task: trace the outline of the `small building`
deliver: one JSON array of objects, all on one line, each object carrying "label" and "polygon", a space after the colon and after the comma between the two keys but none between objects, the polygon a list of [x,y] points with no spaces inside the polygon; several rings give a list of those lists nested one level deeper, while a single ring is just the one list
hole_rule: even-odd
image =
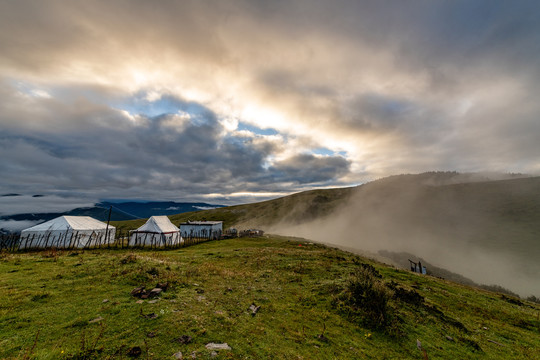
[{"label": "small building", "polygon": [[183,240],[180,234],[179,228],[172,223],[167,216],[153,216],[148,219],[146,223],[137,229],[131,232],[129,246],[154,246],[158,247],[167,246],[174,246],[182,244]]},{"label": "small building", "polygon": [[187,238],[199,238],[214,239],[218,239],[222,236],[222,231],[223,221],[188,221],[180,224],[180,232],[182,237]]},{"label": "small building", "polygon": [[21,232],[19,248],[24,249],[67,248],[80,248],[100,246],[113,243],[115,238],[116,228],[105,223],[88,216],[61,216],[59,217],[26,229]]}]

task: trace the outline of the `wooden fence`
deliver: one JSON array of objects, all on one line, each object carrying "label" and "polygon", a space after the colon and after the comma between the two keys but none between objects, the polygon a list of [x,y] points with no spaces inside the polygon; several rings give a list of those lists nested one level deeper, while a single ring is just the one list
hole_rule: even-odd
[{"label": "wooden fence", "polygon": [[214,235],[205,237],[200,235],[185,237],[172,237],[167,234],[147,233],[142,236],[132,236],[132,233],[127,231],[117,231],[114,237],[110,234],[96,233],[89,236],[75,231],[52,235],[51,233],[39,235],[35,234],[23,237],[19,234],[0,234],[0,250],[10,252],[36,250],[54,249],[113,249],[136,248],[159,249],[172,249],[190,246],[211,240],[223,238],[220,234],[219,238]]},{"label": "wooden fence", "polygon": [[113,237],[111,233],[96,233],[90,234],[67,230],[65,233],[47,233],[39,235],[33,234],[21,238],[21,234],[0,234],[0,251],[6,251],[10,252],[23,251],[53,249],[65,249],[69,250],[80,249],[115,249],[134,248],[157,249],[171,249],[187,247],[211,240],[229,239],[239,237],[252,237],[261,236],[265,233],[260,230],[226,231],[220,232],[202,232],[192,233],[188,236],[183,236],[180,241],[180,236],[176,237],[167,234],[149,233],[139,234],[139,236],[132,236],[134,232],[128,231],[116,231]]}]

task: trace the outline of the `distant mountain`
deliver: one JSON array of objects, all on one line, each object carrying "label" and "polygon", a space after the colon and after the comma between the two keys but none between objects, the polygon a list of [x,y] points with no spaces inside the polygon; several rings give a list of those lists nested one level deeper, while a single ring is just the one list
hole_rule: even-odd
[{"label": "distant mountain", "polygon": [[[26,213],[1,216],[0,220],[25,221],[32,221],[39,223],[47,221],[63,215],[78,216],[89,216],[101,221],[107,221],[110,207],[111,209],[111,221],[121,221],[145,218],[156,215],[171,215],[185,212],[218,208],[224,205],[219,205],[203,203],[184,203],[167,201],[169,202],[104,202],[98,203],[93,207],[76,208],[66,212],[42,213]],[[12,194],[7,194],[3,196],[16,196]]]},{"label": "distant mountain", "polygon": [[213,209],[223,207],[223,205],[219,205],[204,203],[184,203],[168,201],[169,202],[102,202],[95,205],[107,209],[112,206],[112,208],[127,215],[129,215],[133,218],[148,218],[157,215],[171,215],[194,211]]}]

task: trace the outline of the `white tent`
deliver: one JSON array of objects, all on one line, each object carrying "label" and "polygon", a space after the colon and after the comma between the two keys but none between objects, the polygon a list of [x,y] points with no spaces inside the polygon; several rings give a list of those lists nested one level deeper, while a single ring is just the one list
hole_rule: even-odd
[{"label": "white tent", "polygon": [[92,247],[112,243],[114,242],[116,229],[112,226],[107,226],[107,224],[87,216],[62,216],[24,230],[21,232],[20,249],[39,248],[77,248]]},{"label": "white tent", "polygon": [[174,246],[183,243],[183,239],[180,235],[179,228],[172,224],[167,216],[151,216],[147,222],[136,230],[132,232],[129,243],[130,246]]}]

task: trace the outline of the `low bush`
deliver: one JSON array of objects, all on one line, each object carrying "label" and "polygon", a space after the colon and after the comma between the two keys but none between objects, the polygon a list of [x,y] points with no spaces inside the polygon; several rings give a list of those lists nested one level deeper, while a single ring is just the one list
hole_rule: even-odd
[{"label": "low bush", "polygon": [[389,323],[389,305],[388,303],[391,298],[391,293],[379,279],[380,276],[372,266],[359,266],[350,276],[344,290],[338,298],[338,307],[342,310],[354,316],[358,316],[364,324],[370,327],[379,328],[386,327]]}]

